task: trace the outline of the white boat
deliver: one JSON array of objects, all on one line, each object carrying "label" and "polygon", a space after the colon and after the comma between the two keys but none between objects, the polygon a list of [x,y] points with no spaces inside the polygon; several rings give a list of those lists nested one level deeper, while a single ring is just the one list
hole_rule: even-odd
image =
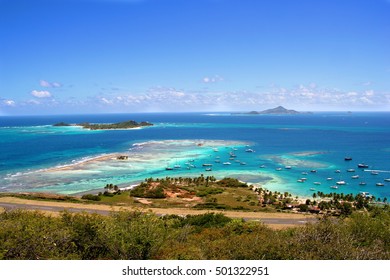
[{"label": "white boat", "polygon": [[335,173],[341,173],[341,171],[339,170],[335,170]]},{"label": "white boat", "polygon": [[329,181],[333,180],[333,178],[329,177],[326,179]]},{"label": "white boat", "polygon": [[380,173],[376,171],[371,171],[371,175],[378,175]]},{"label": "white boat", "polygon": [[347,169],[347,172],[355,172],[355,169]]},{"label": "white boat", "polygon": [[314,185],[321,185],[321,182],[314,182]]},{"label": "white boat", "polygon": [[253,153],[255,151],[252,149],[246,149],[245,152]]},{"label": "white boat", "polygon": [[298,179],[297,182],[302,183],[306,182],[305,181],[301,179]]},{"label": "white boat", "polygon": [[382,183],[376,183],[376,186],[384,186],[384,184]]},{"label": "white boat", "polygon": [[246,165],[246,162],[240,162],[240,165]]},{"label": "white boat", "polygon": [[304,175],[308,175],[308,173],[307,172],[303,172],[300,174]]},{"label": "white boat", "polygon": [[310,191],[315,191],[317,189],[313,188],[310,188]]},{"label": "white boat", "polygon": [[337,181],[336,184],[339,185],[344,185],[347,183],[345,181],[341,180],[342,181]]},{"label": "white boat", "polygon": [[360,192],[360,195],[364,196],[362,197],[366,197],[369,198],[373,196],[368,192]]},{"label": "white boat", "polygon": [[385,182],[390,182],[390,178],[385,178],[387,179],[384,179]]},{"label": "white boat", "polygon": [[260,168],[266,168],[266,166],[265,165],[261,165]]},{"label": "white boat", "polygon": [[366,182],[360,182],[359,185],[366,185]]},{"label": "white boat", "polygon": [[224,162],[223,165],[230,165],[232,163],[228,162]]},{"label": "white boat", "polygon": [[274,170],[279,171],[283,170],[281,169],[283,168],[277,168]]},{"label": "white boat", "polygon": [[293,167],[289,166],[285,166],[285,169],[291,169]]},{"label": "white boat", "polygon": [[205,171],[212,171],[212,168],[206,168]]},{"label": "white boat", "polygon": [[350,177],[353,179],[358,179],[359,177],[359,175],[354,175]]},{"label": "white boat", "polygon": [[338,189],[338,186],[331,186],[330,188],[334,189]]}]

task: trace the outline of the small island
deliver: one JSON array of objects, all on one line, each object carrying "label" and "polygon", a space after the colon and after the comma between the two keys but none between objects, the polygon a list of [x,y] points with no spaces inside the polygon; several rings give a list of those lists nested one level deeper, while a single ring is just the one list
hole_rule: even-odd
[{"label": "small island", "polygon": [[54,126],[81,126],[85,129],[94,130],[98,130],[119,129],[129,129],[142,127],[149,126],[153,126],[153,124],[148,122],[143,121],[138,123],[138,122],[131,120],[123,122],[108,124],[92,124],[87,122],[78,124],[69,124],[64,122],[60,122],[53,125]]},{"label": "small island", "polygon": [[262,111],[256,113],[258,114],[300,114],[300,112],[293,110],[287,109],[282,106],[278,106],[278,107],[270,109],[269,109]]},{"label": "small island", "polygon": [[277,115],[289,115],[306,114],[310,112],[301,112],[294,110],[287,109],[282,106],[279,106],[274,108],[261,111],[252,111],[245,113],[236,113],[238,114],[242,114],[261,115],[270,115],[268,114]]}]

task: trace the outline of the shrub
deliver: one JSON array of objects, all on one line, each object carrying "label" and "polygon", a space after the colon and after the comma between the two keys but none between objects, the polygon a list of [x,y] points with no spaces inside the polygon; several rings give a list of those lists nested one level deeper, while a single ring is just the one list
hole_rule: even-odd
[{"label": "shrub", "polygon": [[86,200],[97,201],[101,201],[101,197],[98,195],[88,194],[86,194],[81,197],[81,198]]}]

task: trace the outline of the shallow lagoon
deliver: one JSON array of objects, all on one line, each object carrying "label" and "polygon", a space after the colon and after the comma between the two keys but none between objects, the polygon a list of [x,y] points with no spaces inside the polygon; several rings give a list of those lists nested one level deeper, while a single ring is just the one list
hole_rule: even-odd
[{"label": "shallow lagoon", "polygon": [[[313,189],[328,192],[358,193],[365,190],[379,197],[390,197],[390,183],[384,181],[390,174],[384,171],[374,175],[357,168],[357,164],[363,162],[369,165],[369,169],[390,171],[390,113],[321,113],[293,116],[259,116],[193,113],[189,114],[132,114],[81,116],[22,117],[0,117],[0,184],[3,191],[46,191],[69,194],[91,190],[101,189],[108,183],[126,186],[149,177],[213,175],[218,178],[232,176],[244,181],[263,185],[271,190],[288,191],[298,195],[312,195]],[[90,131],[75,127],[52,127],[51,124],[61,121],[73,123],[85,121],[96,122],[116,122],[130,119],[153,122],[156,126],[134,130],[112,131]],[[128,154],[130,159],[123,161],[116,160],[116,154]],[[336,189],[329,188],[341,179],[348,183]],[[212,171],[206,171],[202,163],[213,163]],[[175,170],[164,170],[168,166],[181,165]],[[187,169],[190,159],[197,167]],[[307,177],[305,184],[296,181],[303,177]],[[344,161],[344,156],[351,156],[353,161]],[[384,182],[384,187],[377,187],[376,182]],[[236,156],[233,160],[229,154],[233,150]],[[353,174],[345,170],[352,168],[356,170]],[[359,179],[352,179],[352,175],[359,175]],[[366,186],[358,185],[365,180]],[[250,148],[255,152],[246,152]],[[314,185],[314,181],[322,184]]]}]

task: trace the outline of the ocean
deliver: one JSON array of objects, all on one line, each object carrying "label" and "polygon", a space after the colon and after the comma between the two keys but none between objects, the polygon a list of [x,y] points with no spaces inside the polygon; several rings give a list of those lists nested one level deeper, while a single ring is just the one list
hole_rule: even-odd
[{"label": "ocean", "polygon": [[[234,177],[246,182],[260,185],[271,190],[286,191],[299,196],[310,196],[316,191],[346,193],[368,192],[376,197],[390,198],[390,183],[385,180],[390,178],[390,112],[319,112],[311,114],[287,115],[253,115],[222,113],[164,113],[85,115],[41,116],[0,116],[0,192],[50,192],[64,194],[74,194],[91,191],[101,191],[107,183],[112,183],[124,187],[140,182],[147,178],[199,176]],[[155,126],[138,129],[89,131],[76,126],[68,127],[53,127],[56,122],[79,123],[83,122],[100,123],[112,123],[126,120],[149,121]],[[129,155],[127,160],[116,160],[116,154]],[[357,168],[359,163],[367,164],[367,168]],[[346,183],[337,185],[341,180]],[[344,160],[348,156],[353,160]]]}]

